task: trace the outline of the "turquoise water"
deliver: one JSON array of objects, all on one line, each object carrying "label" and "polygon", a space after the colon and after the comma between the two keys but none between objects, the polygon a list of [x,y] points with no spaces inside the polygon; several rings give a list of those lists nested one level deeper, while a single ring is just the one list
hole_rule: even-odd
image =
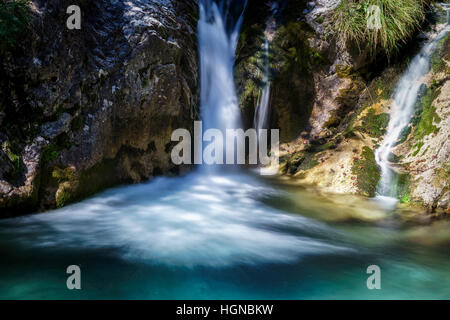
[{"label": "turquoise water", "polygon": [[[208,174],[193,173],[177,178],[159,178],[145,184],[112,189],[82,202],[58,210],[0,221],[0,299],[98,299],[102,298],[133,299],[336,299],[417,299],[450,298],[450,240],[448,219],[422,224],[403,218],[405,214],[382,211],[375,202],[347,196],[323,197],[314,192],[274,180],[263,179],[244,172]],[[67,290],[66,285],[68,265],[80,265],[82,290]],[[381,268],[381,290],[368,290],[366,268],[374,264]]]}]

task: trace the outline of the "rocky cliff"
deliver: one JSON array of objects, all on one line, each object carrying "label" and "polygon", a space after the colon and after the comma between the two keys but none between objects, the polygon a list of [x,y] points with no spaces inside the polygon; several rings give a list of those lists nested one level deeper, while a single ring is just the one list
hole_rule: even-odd
[{"label": "rocky cliff", "polygon": [[[247,119],[251,119],[261,91],[259,84],[262,76],[261,60],[263,39],[268,38],[271,43],[270,57],[272,86],[271,103],[271,128],[279,128],[282,143],[280,147],[281,173],[296,178],[301,184],[311,185],[326,193],[346,193],[374,197],[380,176],[380,169],[375,162],[374,151],[383,139],[389,119],[395,85],[411,59],[423,42],[433,37],[446,24],[445,12],[437,5],[425,6],[420,26],[408,26],[411,30],[404,31],[411,36],[401,43],[399,51],[393,55],[381,50],[374,54],[369,50],[350,41],[343,42],[336,28],[336,14],[338,6],[345,4],[338,0],[319,0],[315,1],[267,1],[267,8],[276,8],[259,14],[260,19],[244,26],[236,73],[241,95],[241,107]],[[416,115],[392,155],[398,172],[397,191],[400,201],[409,205],[415,204],[426,207],[431,211],[448,211],[449,184],[448,109],[449,104],[448,81],[448,36],[439,44],[432,62],[433,67],[427,77],[428,88],[423,88],[423,97],[419,98]]]},{"label": "rocky cliff", "polygon": [[[105,0],[92,1],[34,0],[27,3],[31,19],[25,33],[15,46],[1,52],[0,75],[0,216],[14,213],[61,206],[113,185],[140,181],[159,174],[179,171],[170,161],[170,137],[172,130],[179,127],[190,128],[197,114],[198,78],[196,39],[197,1],[153,0],[146,1],[138,0],[123,1]],[[67,7],[74,4],[80,5],[82,16],[81,30],[66,29]]]}]

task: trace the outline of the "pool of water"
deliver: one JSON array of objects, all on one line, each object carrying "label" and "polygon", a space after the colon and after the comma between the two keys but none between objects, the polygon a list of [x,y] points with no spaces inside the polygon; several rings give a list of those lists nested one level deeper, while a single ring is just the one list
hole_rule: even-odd
[{"label": "pool of water", "polygon": [[[264,179],[247,172],[211,174],[196,172],[178,178],[158,178],[143,184],[112,189],[79,203],[57,210],[0,221],[0,298],[5,299],[287,299],[419,299],[450,298],[450,223],[448,219],[421,224],[408,222],[397,210],[385,210],[377,202],[349,196],[324,197],[315,192],[275,179]],[[81,290],[68,290],[66,286],[66,267],[77,264],[81,270]],[[369,290],[365,282],[369,276],[365,271],[369,265],[379,265],[381,272],[381,290]]]}]

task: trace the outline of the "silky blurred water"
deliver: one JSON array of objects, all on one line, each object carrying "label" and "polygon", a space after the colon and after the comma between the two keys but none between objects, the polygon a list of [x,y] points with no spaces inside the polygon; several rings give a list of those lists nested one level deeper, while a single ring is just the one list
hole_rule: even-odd
[{"label": "silky blurred water", "polygon": [[[357,198],[327,199],[307,190],[292,187],[239,171],[234,173],[199,174],[195,172],[179,178],[159,178],[145,184],[112,189],[82,202],[58,210],[0,221],[0,299],[103,299],[107,298],[124,299],[329,299],[339,298],[362,299],[411,299],[450,298],[450,249],[449,222],[444,220],[425,225],[404,222],[393,212],[383,212],[375,203]],[[80,265],[82,290],[67,290],[66,285],[68,265]],[[381,267],[381,290],[368,290],[366,268],[373,263]]]},{"label": "silky blurred water", "polygon": [[[448,220],[420,223],[406,213],[373,201],[350,196],[322,197],[314,190],[307,190],[276,179],[262,178],[238,169],[223,171],[218,166],[211,170],[200,168],[184,177],[155,179],[148,183],[112,189],[76,204],[58,210],[0,221],[0,299],[345,299],[423,299],[450,298],[450,237]],[[200,4],[199,37],[202,95],[202,117],[206,128],[239,128],[240,118],[233,80],[233,58],[243,12],[232,25],[227,25],[230,1],[221,2],[221,8],[211,1],[203,0]],[[376,264],[381,268],[381,290],[368,290],[366,267]],[[81,270],[81,290],[67,290],[68,265],[78,265]]]}]

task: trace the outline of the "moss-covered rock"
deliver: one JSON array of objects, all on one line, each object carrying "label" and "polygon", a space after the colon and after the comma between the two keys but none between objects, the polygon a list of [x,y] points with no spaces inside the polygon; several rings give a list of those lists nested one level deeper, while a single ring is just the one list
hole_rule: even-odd
[{"label": "moss-covered rock", "polygon": [[379,181],[380,177],[380,169],[377,164],[375,158],[374,151],[365,145],[359,158],[358,156],[354,160],[352,168],[352,172],[356,177],[356,181],[359,192],[362,195],[371,197],[375,196],[376,187]]},{"label": "moss-covered rock", "polygon": [[435,86],[431,86],[427,91],[426,95],[422,98],[419,104],[420,108],[420,116],[417,124],[414,130],[413,135],[416,140],[421,140],[426,136],[433,133],[437,132],[439,129],[434,125],[440,122],[440,117],[436,113],[436,109],[433,105],[433,102],[439,94],[439,90]]},{"label": "moss-covered rock", "polygon": [[284,170],[284,172],[292,175],[297,173],[300,171],[306,171],[311,169],[318,165],[319,163],[317,159],[316,153],[312,152],[305,151],[301,151],[293,154],[288,157],[280,160],[281,165]]},{"label": "moss-covered rock", "polygon": [[377,113],[373,108],[369,108],[365,116],[361,120],[362,125],[357,128],[359,130],[368,134],[372,137],[378,138],[386,133],[386,129],[389,123],[390,115],[386,113],[375,114]]}]

